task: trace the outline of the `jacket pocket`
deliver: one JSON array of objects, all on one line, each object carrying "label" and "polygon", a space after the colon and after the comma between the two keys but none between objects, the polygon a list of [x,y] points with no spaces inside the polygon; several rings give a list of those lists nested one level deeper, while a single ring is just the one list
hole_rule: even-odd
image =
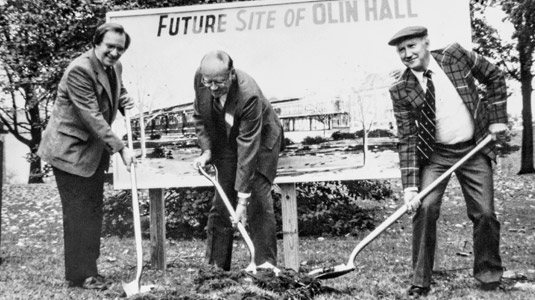
[{"label": "jacket pocket", "polygon": [[58,132],[60,132],[66,135],[72,136],[77,138],[83,141],[87,141],[89,138],[90,134],[87,132],[75,127],[67,126],[59,126],[58,128]]}]

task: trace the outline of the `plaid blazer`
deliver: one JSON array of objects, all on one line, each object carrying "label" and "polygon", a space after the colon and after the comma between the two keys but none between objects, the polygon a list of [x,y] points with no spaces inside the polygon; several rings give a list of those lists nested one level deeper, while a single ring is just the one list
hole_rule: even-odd
[{"label": "plaid blazer", "polygon": [[[432,55],[451,81],[473,117],[475,126],[474,139],[477,144],[488,135],[489,124],[500,123],[507,123],[506,96],[506,84],[504,74],[494,65],[481,56],[465,49],[456,42],[443,49],[431,51]],[[398,148],[402,181],[403,187],[419,187],[420,158],[416,147],[418,128],[417,119],[420,108],[424,100],[425,94],[415,75],[407,68],[389,90],[393,105],[398,131],[399,141]],[[491,143],[480,151],[495,161],[496,156],[494,143]],[[484,86],[486,93],[484,97],[479,97],[475,79]]]}]

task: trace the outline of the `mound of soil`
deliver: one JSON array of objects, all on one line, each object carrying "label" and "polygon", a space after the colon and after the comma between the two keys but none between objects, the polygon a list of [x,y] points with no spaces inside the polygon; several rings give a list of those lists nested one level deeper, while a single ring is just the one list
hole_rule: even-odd
[{"label": "mound of soil", "polygon": [[139,295],[135,300],[190,300],[213,299],[242,300],[277,300],[281,299],[302,300],[307,300],[312,299],[317,295],[324,293],[337,293],[338,291],[329,287],[322,286],[318,280],[304,274],[296,272],[291,269],[284,269],[277,275],[271,270],[259,269],[256,274],[251,274],[244,271],[225,271],[219,268],[212,266],[203,266],[198,272],[197,276],[194,280],[195,290],[185,294],[183,290],[171,291],[167,290],[164,295],[152,294]]}]

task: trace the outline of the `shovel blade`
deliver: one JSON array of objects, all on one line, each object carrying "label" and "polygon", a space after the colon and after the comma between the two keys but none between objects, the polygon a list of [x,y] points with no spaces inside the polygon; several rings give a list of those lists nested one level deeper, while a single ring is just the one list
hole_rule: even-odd
[{"label": "shovel blade", "polygon": [[281,270],[272,264],[268,262],[266,262],[262,264],[257,266],[258,269],[269,269],[273,271],[275,275],[275,276],[279,276]]},{"label": "shovel blade", "polygon": [[308,276],[310,276],[316,279],[326,279],[335,278],[346,274],[356,269],[354,268],[356,267],[343,264],[338,266],[330,267],[326,267],[314,270],[308,273]]},{"label": "shovel blade", "polygon": [[252,262],[243,270],[248,273],[255,274],[257,273],[257,269],[256,265]]},{"label": "shovel blade", "polygon": [[125,292],[127,297],[140,293],[140,284],[139,280],[135,280],[131,282],[122,282],[122,286],[124,291]]}]

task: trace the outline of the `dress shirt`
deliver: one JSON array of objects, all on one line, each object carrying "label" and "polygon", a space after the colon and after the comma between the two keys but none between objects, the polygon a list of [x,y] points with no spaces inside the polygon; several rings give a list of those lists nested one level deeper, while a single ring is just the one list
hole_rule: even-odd
[{"label": "dress shirt", "polygon": [[[428,68],[432,73],[432,78],[435,89],[436,125],[436,130],[435,139],[437,143],[446,144],[454,144],[467,141],[473,139],[474,129],[474,125],[472,116],[453,85],[445,73],[432,56],[430,56],[430,62]],[[427,78],[423,75],[423,71],[420,72],[411,70],[417,78],[424,91],[426,90]]]}]

